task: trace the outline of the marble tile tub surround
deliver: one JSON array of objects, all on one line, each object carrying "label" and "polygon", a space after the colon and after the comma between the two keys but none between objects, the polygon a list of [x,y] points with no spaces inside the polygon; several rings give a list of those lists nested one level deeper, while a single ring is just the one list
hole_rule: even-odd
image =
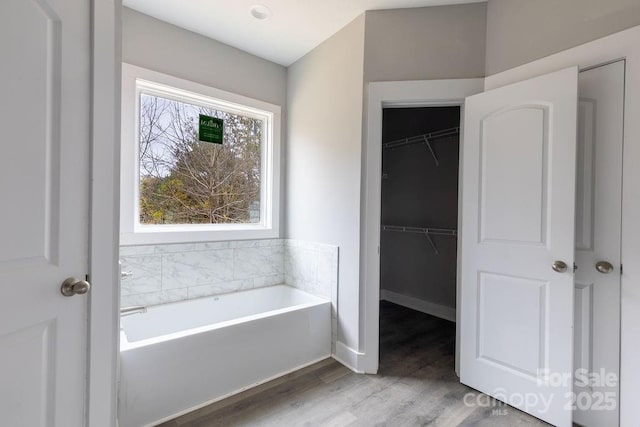
[{"label": "marble tile tub surround", "polygon": [[121,306],[142,305],[153,305],[195,298],[284,283],[284,242],[280,239],[265,240],[233,241],[155,245],[135,246],[124,246],[120,248],[120,258],[122,263]]},{"label": "marble tile tub surround", "polygon": [[335,301],[336,297],[334,293],[337,289],[338,271],[338,247],[329,245],[297,240],[284,240],[284,283],[316,295]]},{"label": "marble tile tub surround", "polygon": [[284,240],[284,283],[290,286],[298,288],[311,294],[330,299],[332,303],[332,353],[335,353],[335,344],[337,340],[337,304],[339,248],[336,246],[296,240]]},{"label": "marble tile tub surround", "polygon": [[281,239],[131,246],[120,247],[120,257],[125,275],[122,279],[121,292],[121,306],[142,305],[153,305],[285,283],[315,295],[331,299],[335,310],[337,299],[338,247],[315,243]]}]

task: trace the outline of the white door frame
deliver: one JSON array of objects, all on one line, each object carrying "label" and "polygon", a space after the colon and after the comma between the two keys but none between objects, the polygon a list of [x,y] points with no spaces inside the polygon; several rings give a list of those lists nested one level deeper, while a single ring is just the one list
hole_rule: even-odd
[{"label": "white door frame", "polygon": [[116,426],[117,406],[117,366],[119,355],[119,270],[118,266],[119,234],[120,93],[121,57],[121,0],[92,0],[92,56],[91,65],[92,95],[91,104],[92,108],[91,163],[90,258],[89,273],[92,286],[90,291],[87,360],[86,425],[92,427],[112,427]]},{"label": "white door frame", "polygon": [[640,399],[640,369],[637,362],[640,351],[640,305],[640,241],[637,237],[640,233],[640,224],[637,220],[640,215],[640,170],[637,166],[640,162],[640,95],[640,25],[632,28],[500,73],[485,78],[485,89],[491,89],[573,65],[577,65],[583,69],[621,59],[626,59],[623,177],[621,258],[624,269],[621,278],[621,312],[620,389],[619,403],[620,411],[620,426],[624,427],[637,425],[637,403]]},{"label": "white door frame", "polygon": [[[363,341],[360,355],[353,370],[373,374],[377,372],[379,359],[379,310],[380,288],[380,266],[379,249],[380,243],[382,159],[381,151],[382,129],[382,108],[397,107],[460,106],[462,125],[464,101],[466,97],[483,91],[484,78],[471,79],[410,81],[390,82],[373,82],[368,84],[367,113],[367,121],[363,168],[364,183],[362,220],[363,228],[361,240],[361,274],[363,310]],[[460,140],[462,144],[463,129],[461,129]]]}]

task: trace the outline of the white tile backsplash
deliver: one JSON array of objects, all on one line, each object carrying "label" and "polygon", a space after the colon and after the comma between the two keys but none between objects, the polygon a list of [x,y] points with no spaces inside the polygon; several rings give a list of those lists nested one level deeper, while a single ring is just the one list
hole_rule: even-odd
[{"label": "white tile backsplash", "polygon": [[306,248],[286,245],[285,250],[285,262],[284,266],[285,282],[293,286],[299,287],[303,283],[312,283],[316,281],[317,271],[317,262],[316,251]]},{"label": "white tile backsplash", "polygon": [[254,288],[262,287],[271,286],[282,284],[284,283],[284,279],[282,274],[277,274],[279,275],[266,276],[253,278]]},{"label": "white tile backsplash", "polygon": [[158,255],[131,255],[133,256],[122,257],[122,271],[129,275],[122,280],[121,292],[122,296],[135,295],[162,291],[162,278],[161,274],[162,264],[162,257]]},{"label": "white tile backsplash", "polygon": [[338,268],[338,247],[329,245],[310,242],[303,242],[295,240],[285,240],[285,258],[284,269],[285,283],[289,285],[319,296],[334,300],[334,294],[337,288]]},{"label": "white tile backsplash", "polygon": [[177,252],[167,253],[162,255],[163,260],[162,265],[163,289],[188,288],[188,287],[230,282],[234,279],[233,274],[233,265],[234,251],[231,249],[219,249],[217,250],[210,250],[183,252]]},{"label": "white tile backsplash", "polygon": [[234,249],[233,272],[234,279],[238,279],[259,278],[267,276],[278,276],[282,279],[284,272],[283,260],[284,254],[284,247],[280,246],[274,246],[264,247],[260,246],[258,247],[243,247]]},{"label": "white tile backsplash", "polygon": [[255,288],[253,280],[234,280],[236,281],[231,281],[213,284],[188,287],[188,299],[198,298],[206,296],[217,295]]},{"label": "white tile backsplash", "polygon": [[232,292],[257,287],[271,286],[284,283],[284,239],[270,239],[266,240],[231,241],[134,246],[124,246],[119,249],[123,272],[131,272],[131,276],[123,277],[121,288],[121,306],[154,305],[174,301]]}]

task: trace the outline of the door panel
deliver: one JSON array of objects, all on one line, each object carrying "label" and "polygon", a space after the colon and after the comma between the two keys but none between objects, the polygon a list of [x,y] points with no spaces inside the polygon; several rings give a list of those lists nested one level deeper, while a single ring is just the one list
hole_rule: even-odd
[{"label": "door panel", "polygon": [[[576,211],[576,275],[575,304],[575,343],[574,366],[577,372],[598,374],[593,378],[602,379],[602,372],[611,375],[612,381],[607,384],[598,383],[588,384],[578,377],[574,385],[575,399],[575,422],[588,427],[609,427],[618,425],[619,357],[620,339],[620,259],[623,129],[624,89],[624,60],[618,62],[581,72],[579,76],[579,109]],[[615,269],[606,275],[597,271],[595,264],[602,260],[610,262]]]},{"label": "door panel", "polygon": [[0,94],[0,121],[3,154],[0,158],[0,194],[3,200],[0,215],[0,285],[3,294],[0,300],[0,412],[2,425],[75,427],[83,425],[84,409],[87,296],[63,297],[59,286],[69,275],[83,279],[87,271],[88,234],[88,201],[90,121],[90,12],[88,0],[2,0],[0,4]]},{"label": "door panel", "polygon": [[[595,200],[594,194],[595,186],[594,163],[596,111],[597,100],[580,96],[578,107],[578,135],[577,158],[576,218],[576,250],[593,251],[594,226],[593,217],[595,208],[594,204]],[[579,82],[584,81],[584,74],[580,73]]]},{"label": "door panel", "polygon": [[[60,57],[60,22],[48,5],[31,0],[9,0],[0,4],[0,12],[4,18],[0,30],[2,41],[3,65],[1,78],[2,94],[13,102],[2,101],[1,114],[4,125],[4,142],[10,146],[10,155],[0,157],[0,165],[4,179],[0,182],[0,191],[6,205],[15,208],[2,211],[3,219],[0,223],[0,235],[14,243],[10,245],[0,245],[0,267],[9,268],[24,264],[55,264],[57,260],[56,248],[50,245],[57,240],[58,221],[56,208],[50,205],[58,198],[51,197],[59,192],[58,182],[55,178],[55,163],[60,156],[59,110],[60,96],[59,89],[60,71],[58,61]],[[23,28],[30,28],[30,37],[23,37]],[[14,191],[19,177],[20,191]],[[22,222],[30,227],[15,227]],[[27,61],[24,52],[29,52]]]},{"label": "door panel", "polygon": [[[577,68],[571,68],[466,98],[463,155],[461,259],[461,381],[466,384],[558,426],[571,426],[571,410],[565,407],[570,401],[572,364],[574,283],[572,269],[574,258],[576,130],[577,112]],[[558,259],[568,265],[565,271],[555,272],[551,264]]]},{"label": "door panel", "polygon": [[[545,106],[528,106],[523,108],[508,109],[504,111],[499,111],[481,120],[480,125],[482,129],[481,138],[482,185],[480,191],[481,220],[480,235],[481,242],[494,241],[504,241],[525,243],[544,244],[546,215],[546,178],[545,173],[547,161],[547,136],[544,130],[548,115]],[[506,176],[518,177],[519,185],[503,178]],[[531,129],[535,132],[521,134],[521,129]],[[526,192],[520,191],[520,186],[527,188]],[[494,215],[495,212],[503,212],[501,216]],[[513,144],[513,140],[518,140],[519,144]]]},{"label": "door panel", "polygon": [[[499,368],[536,379],[539,371],[544,368],[545,348],[545,308],[547,304],[546,298],[548,282],[510,276],[481,272],[478,293],[479,298],[477,336],[478,334],[478,359],[489,362]],[[503,319],[520,317],[530,320],[526,322],[503,323]],[[524,297],[529,302],[524,306],[520,303]]]},{"label": "door panel", "polygon": [[10,410],[2,415],[9,417],[3,419],[3,423],[8,426],[35,426],[48,425],[53,418],[53,402],[51,398],[54,393],[52,357],[52,340],[54,332],[54,326],[51,321],[30,326],[19,331],[4,335],[0,339],[0,346],[3,350],[0,356],[0,364],[21,362],[21,369],[3,370],[2,383],[1,387],[3,400],[2,405]]},{"label": "door panel", "polygon": [[594,283],[583,283],[576,280],[575,287],[574,319],[574,370],[584,368],[593,373],[592,353],[593,345],[592,326],[594,297],[593,296]]}]

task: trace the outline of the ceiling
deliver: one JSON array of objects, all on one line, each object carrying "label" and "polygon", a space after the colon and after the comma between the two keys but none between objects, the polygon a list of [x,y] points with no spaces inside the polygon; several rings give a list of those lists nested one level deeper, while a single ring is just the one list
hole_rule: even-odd
[{"label": "ceiling", "polygon": [[[282,65],[288,66],[320,44],[366,10],[420,7],[438,5],[482,2],[486,0],[124,0],[125,5],[140,12],[189,30],[206,36]],[[251,8],[255,5],[263,5],[269,8],[271,15],[268,19],[258,20],[251,15]]]}]

